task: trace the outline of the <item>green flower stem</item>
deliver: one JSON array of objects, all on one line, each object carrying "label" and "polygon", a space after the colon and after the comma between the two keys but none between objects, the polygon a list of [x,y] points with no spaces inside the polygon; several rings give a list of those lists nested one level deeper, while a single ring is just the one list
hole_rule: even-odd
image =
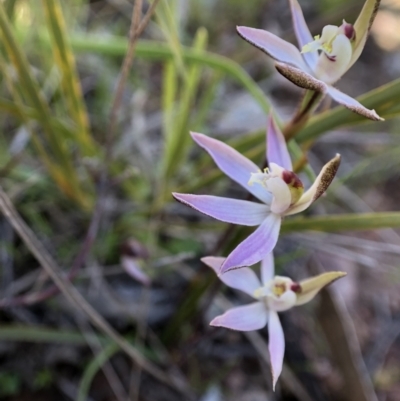
[{"label": "green flower stem", "polygon": [[294,218],[285,220],[282,226],[282,233],[285,233],[297,231],[317,231],[330,232],[379,229],[392,228],[396,228],[400,227],[400,212],[382,212],[378,213],[348,214],[330,215],[326,215],[311,217]]}]

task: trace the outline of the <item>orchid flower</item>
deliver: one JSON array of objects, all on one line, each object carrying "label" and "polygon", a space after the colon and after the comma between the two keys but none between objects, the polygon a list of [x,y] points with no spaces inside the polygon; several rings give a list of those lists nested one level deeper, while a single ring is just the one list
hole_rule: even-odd
[{"label": "orchid flower", "polygon": [[[241,331],[251,331],[261,329],[268,323],[269,343],[269,352],[274,389],[281,372],[283,363],[285,344],[284,333],[277,312],[283,312],[295,306],[304,304],[312,300],[320,290],[334,281],[346,275],[346,273],[337,271],[327,272],[299,282],[294,282],[290,278],[281,276],[274,276],[274,262],[272,252],[261,262],[261,282],[253,271],[249,267],[231,271],[219,276],[222,282],[232,288],[240,290],[246,293],[257,301],[247,305],[231,308],[223,314],[214,318],[209,325]],[[225,258],[217,257],[206,257],[201,260],[218,274]]]},{"label": "orchid flower", "polygon": [[255,231],[235,248],[226,259],[221,267],[221,274],[232,269],[252,265],[260,261],[273,250],[278,240],[282,217],[304,211],[326,191],[335,176],[340,163],[340,158],[338,154],[324,166],[312,186],[305,193],[302,182],[293,171],[291,159],[283,135],[271,116],[268,121],[267,138],[267,159],[270,167],[261,172],[254,163],[229,146],[220,141],[198,133],[191,133],[193,140],[208,152],[218,166],[225,174],[245,188],[262,203],[205,195],[199,195],[172,193],[176,200],[220,221],[248,226],[259,226]]},{"label": "orchid flower", "polygon": [[237,27],[237,31],[241,37],[276,60],[275,67],[281,74],[298,86],[307,89],[330,95],[338,103],[357,113],[373,120],[382,120],[374,110],[370,110],[361,105],[358,101],[340,91],[332,86],[358,59],[365,45],[368,33],[379,7],[380,0],[367,0],[354,26],[344,21],[341,26],[328,25],[324,27],[321,34],[313,38],[308,28],[299,4],[297,0],[289,0],[292,14],[294,29],[301,52],[293,45],[267,31],[243,26]]}]

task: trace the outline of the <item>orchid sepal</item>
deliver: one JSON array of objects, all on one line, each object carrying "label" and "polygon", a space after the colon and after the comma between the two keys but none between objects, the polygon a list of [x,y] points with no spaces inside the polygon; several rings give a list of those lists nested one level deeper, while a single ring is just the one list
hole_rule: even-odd
[{"label": "orchid sepal", "polygon": [[340,154],[336,154],[336,156],[324,165],[316,179],[312,185],[302,196],[297,203],[292,206],[284,215],[289,215],[296,214],[306,209],[313,203],[321,197],[326,191],[332,182],[335,177],[340,165],[341,159]]},{"label": "orchid sepal", "polygon": [[283,63],[276,62],[275,67],[278,72],[297,86],[301,88],[321,93],[323,95],[329,95],[337,102],[350,110],[371,120],[376,121],[384,121],[384,119],[378,115],[374,109],[369,109],[365,107],[355,99],[341,92],[332,86],[326,84],[320,80],[316,79],[312,75],[301,70]]},{"label": "orchid sepal", "polygon": [[296,306],[302,305],[310,301],[324,288],[339,279],[347,275],[347,273],[339,271],[331,271],[307,279],[299,282],[299,288],[297,294]]},{"label": "orchid sepal", "polygon": [[355,35],[355,39],[353,49],[353,54],[351,62],[349,68],[357,61],[365,45],[367,38],[369,32],[376,16],[381,2],[381,0],[366,0],[362,9],[354,25]]}]

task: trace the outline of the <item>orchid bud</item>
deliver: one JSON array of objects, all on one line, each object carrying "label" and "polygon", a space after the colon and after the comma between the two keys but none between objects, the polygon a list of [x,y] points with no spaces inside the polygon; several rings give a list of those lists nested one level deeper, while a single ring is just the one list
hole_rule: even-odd
[{"label": "orchid bud", "polygon": [[132,238],[128,238],[121,246],[121,252],[123,255],[135,258],[142,259],[148,259],[150,255],[146,247],[138,241]]},{"label": "orchid bud", "polygon": [[144,273],[140,266],[141,262],[149,258],[149,253],[146,247],[135,239],[130,238],[124,242],[121,246],[121,264],[126,273],[139,282],[146,286],[150,285],[151,281],[148,275]]}]

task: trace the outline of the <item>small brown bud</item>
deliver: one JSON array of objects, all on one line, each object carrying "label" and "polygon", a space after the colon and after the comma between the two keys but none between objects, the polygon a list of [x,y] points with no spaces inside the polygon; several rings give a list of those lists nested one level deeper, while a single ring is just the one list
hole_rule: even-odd
[{"label": "small brown bud", "polygon": [[122,257],[123,256],[128,256],[133,258],[142,259],[148,259],[150,255],[146,247],[142,244],[136,240],[132,238],[129,238],[122,244],[120,249]]}]

